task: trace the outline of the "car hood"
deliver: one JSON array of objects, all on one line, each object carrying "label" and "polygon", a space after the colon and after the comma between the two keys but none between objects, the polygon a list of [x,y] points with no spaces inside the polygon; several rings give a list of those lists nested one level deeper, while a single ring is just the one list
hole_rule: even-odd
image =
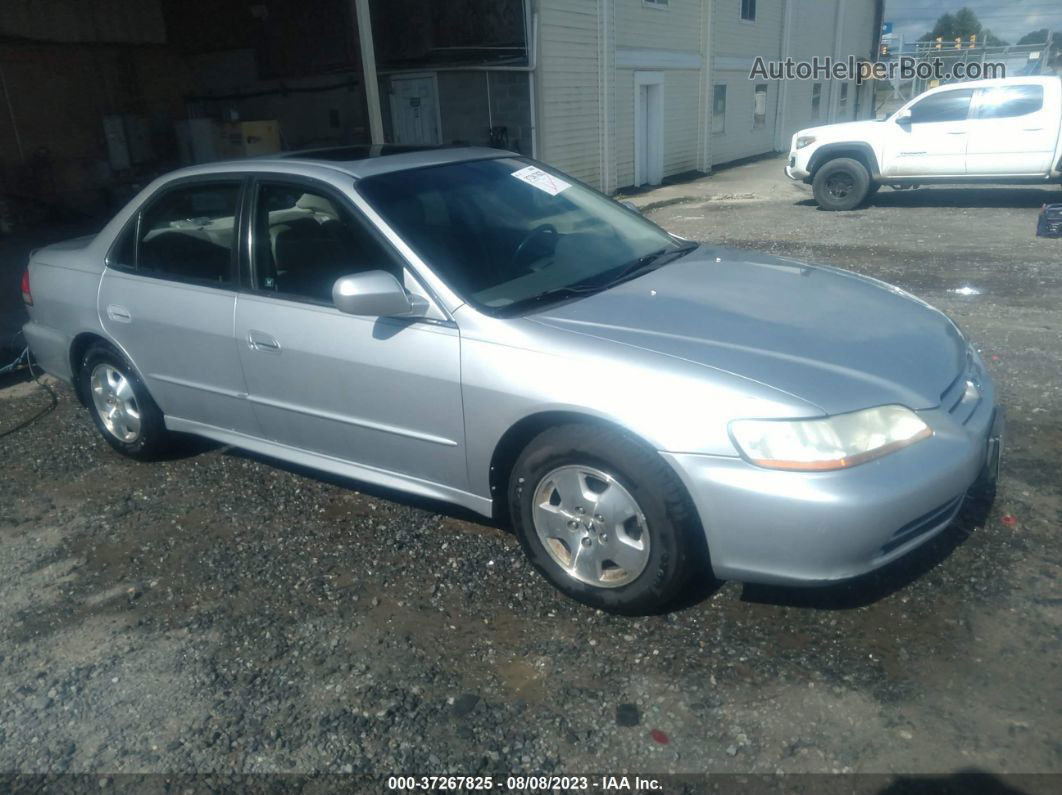
[{"label": "car hood", "polygon": [[880,132],[882,122],[871,120],[866,120],[825,125],[801,130],[795,135],[800,136],[814,135],[817,142],[830,141],[858,141],[869,140]]},{"label": "car hood", "polygon": [[750,252],[704,246],[678,261],[610,289],[543,310],[527,318],[557,328],[601,338],[720,370],[773,387],[834,414],[892,402],[919,409],[936,407],[965,360],[966,341],[948,317],[900,289],[847,271]]}]

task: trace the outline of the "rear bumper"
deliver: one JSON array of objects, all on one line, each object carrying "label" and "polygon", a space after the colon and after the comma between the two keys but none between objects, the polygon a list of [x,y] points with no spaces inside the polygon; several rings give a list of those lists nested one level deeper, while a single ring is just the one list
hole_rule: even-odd
[{"label": "rear bumper", "polygon": [[934,436],[898,452],[848,470],[798,473],[764,469],[739,458],[678,454],[664,454],[688,488],[703,522],[715,573],[719,578],[761,583],[823,585],[855,577],[885,565],[929,540],[948,526],[959,511],[968,490],[994,461],[1002,435],[1003,412],[996,409],[990,383],[982,403],[963,425],[941,408],[919,413],[934,431]]},{"label": "rear bumper", "polygon": [[23,333],[29,348],[38,366],[46,372],[69,382],[72,380],[71,366],[69,361],[70,341],[65,334],[56,329],[36,323],[31,320],[23,325]]}]

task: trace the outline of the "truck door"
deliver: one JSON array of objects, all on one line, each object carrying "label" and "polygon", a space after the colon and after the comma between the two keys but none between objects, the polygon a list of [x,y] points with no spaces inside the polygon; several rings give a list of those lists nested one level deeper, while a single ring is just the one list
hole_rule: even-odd
[{"label": "truck door", "polygon": [[974,103],[967,152],[967,173],[971,175],[1045,175],[1051,170],[1052,160],[1059,133],[1060,108],[1053,102],[1046,101],[1043,84],[1028,83],[996,86],[980,89]]},{"label": "truck door", "polygon": [[885,177],[919,176],[964,176],[966,172],[966,157],[969,120],[968,116],[974,89],[948,89],[920,98],[907,108],[909,115],[900,113],[891,121],[884,152],[882,172]]}]

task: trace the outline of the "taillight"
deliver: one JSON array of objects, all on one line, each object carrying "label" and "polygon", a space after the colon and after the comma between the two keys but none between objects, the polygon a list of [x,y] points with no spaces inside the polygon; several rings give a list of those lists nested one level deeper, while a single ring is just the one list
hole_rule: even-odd
[{"label": "taillight", "polygon": [[28,267],[22,275],[21,286],[22,299],[26,305],[31,306],[34,304],[30,287],[29,272]]}]

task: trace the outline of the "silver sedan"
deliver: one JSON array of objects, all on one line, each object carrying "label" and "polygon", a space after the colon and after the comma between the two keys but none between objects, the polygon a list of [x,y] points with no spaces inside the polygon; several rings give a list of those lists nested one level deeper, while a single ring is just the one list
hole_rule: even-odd
[{"label": "silver sedan", "polygon": [[675,238],[636,213],[544,165],[503,151],[475,148],[415,150],[386,147],[336,149],[196,167],[169,174],[148,186],[97,235],[35,251],[22,286],[31,317],[24,334],[41,366],[72,384],[110,446],[134,458],[154,457],[173,432],[190,433],[365,482],[458,504],[512,525],[534,565],[562,592],[593,606],[627,613],[659,609],[695,572],[755,582],[815,584],[850,578],[881,566],[923,543],[950,523],[971,487],[991,484],[998,467],[1002,413],[979,354],[945,315],[895,287],[845,271]]}]

